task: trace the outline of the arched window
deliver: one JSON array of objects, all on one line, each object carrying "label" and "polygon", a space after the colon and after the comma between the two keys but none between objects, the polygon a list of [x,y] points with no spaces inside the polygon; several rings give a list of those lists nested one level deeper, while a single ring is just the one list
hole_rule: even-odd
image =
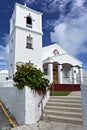
[{"label": "arched window", "polygon": [[26,25],[27,27],[31,27],[32,29],[32,19],[29,15],[26,19]]}]

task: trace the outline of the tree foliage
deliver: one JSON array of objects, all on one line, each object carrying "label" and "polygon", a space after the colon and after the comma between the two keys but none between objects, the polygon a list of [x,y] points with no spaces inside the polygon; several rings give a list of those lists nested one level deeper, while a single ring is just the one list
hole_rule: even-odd
[{"label": "tree foliage", "polygon": [[43,74],[41,70],[31,66],[27,64],[24,64],[20,66],[17,65],[17,70],[13,77],[14,83],[15,81],[15,85],[18,89],[22,89],[26,86],[27,86],[36,91],[40,94],[43,93],[41,94],[45,94],[46,90],[46,87],[47,89],[49,82],[47,78],[46,80],[43,76]]}]

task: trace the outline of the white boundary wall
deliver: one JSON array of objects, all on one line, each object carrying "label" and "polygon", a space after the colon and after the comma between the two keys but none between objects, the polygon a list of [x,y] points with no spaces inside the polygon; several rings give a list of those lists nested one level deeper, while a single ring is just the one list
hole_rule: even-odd
[{"label": "white boundary wall", "polygon": [[83,126],[84,130],[87,130],[87,85],[83,84],[81,86],[82,100],[82,108],[83,122]]},{"label": "white boundary wall", "polygon": [[[38,106],[39,103],[42,97],[43,96],[38,95],[38,93],[33,92],[29,87],[25,87],[23,90],[19,90],[15,87],[12,85],[12,81],[8,83],[7,82],[7,87],[6,88],[6,83],[2,85],[4,86],[2,87],[0,87],[0,98],[4,104],[5,104],[7,108],[16,119],[17,121],[20,125],[27,124],[31,124],[37,122],[39,120],[41,113],[41,108],[39,107]],[[45,95],[44,101],[44,105],[45,105],[49,97],[49,95],[48,93],[46,97]]]}]

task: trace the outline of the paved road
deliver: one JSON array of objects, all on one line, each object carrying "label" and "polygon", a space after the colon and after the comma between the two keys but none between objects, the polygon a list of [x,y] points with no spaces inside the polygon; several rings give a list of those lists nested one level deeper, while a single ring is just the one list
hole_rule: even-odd
[{"label": "paved road", "polygon": [[1,108],[0,106],[0,130],[8,130],[6,129],[11,128],[11,126],[7,118]]}]

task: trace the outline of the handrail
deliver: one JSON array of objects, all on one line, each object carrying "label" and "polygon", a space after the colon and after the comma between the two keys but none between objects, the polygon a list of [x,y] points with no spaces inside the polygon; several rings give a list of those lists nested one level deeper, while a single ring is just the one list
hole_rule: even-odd
[{"label": "handrail", "polygon": [[80,83],[81,84],[83,83],[78,79],[74,78],[71,79],[74,79]]},{"label": "handrail", "polygon": [[[82,84],[83,83],[79,80],[73,77],[71,78],[74,79],[80,83],[78,84]],[[68,81],[73,84],[72,81],[69,80],[64,78],[67,82]]]},{"label": "handrail", "polygon": [[38,105],[39,108],[40,106],[41,103],[41,118],[43,121],[43,101],[44,97],[47,93],[49,89],[51,88],[52,84],[50,84],[50,87],[49,86],[45,93],[42,97]]},{"label": "handrail", "polygon": [[16,128],[16,124],[15,123],[11,117],[8,113],[6,109],[0,100],[0,106],[2,109],[4,113],[9,121],[13,128]]},{"label": "handrail", "polygon": [[[47,93],[48,91],[51,87],[48,87],[48,88],[43,96],[40,101],[38,105],[39,108],[40,106],[40,105],[44,97]],[[50,84],[50,86],[51,86],[51,85]]]}]

